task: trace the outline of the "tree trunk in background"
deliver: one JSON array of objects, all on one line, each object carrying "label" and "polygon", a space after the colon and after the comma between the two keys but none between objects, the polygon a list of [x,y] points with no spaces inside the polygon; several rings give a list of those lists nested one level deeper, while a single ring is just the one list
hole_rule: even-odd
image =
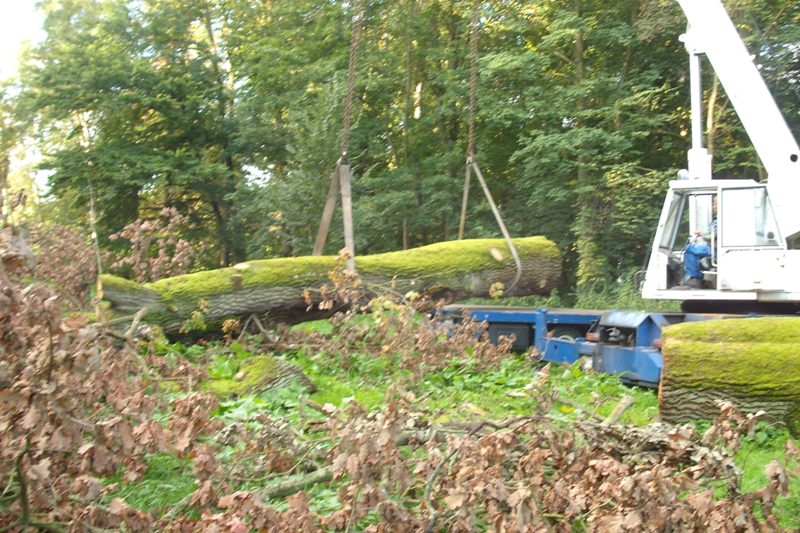
[{"label": "tree trunk in background", "polygon": [[[166,333],[177,333],[184,322],[202,307],[207,307],[203,314],[205,323],[215,327],[225,319],[268,314],[269,318],[292,323],[319,317],[319,312],[309,312],[307,308],[317,309],[322,300],[321,287],[330,284],[329,273],[336,268],[336,256],[273,259],[244,263],[233,267],[173,277],[142,285],[110,275],[101,277],[103,299],[111,304],[112,310],[121,315],[133,314],[144,307],[148,308],[146,321],[160,325]],[[412,291],[438,298],[487,297],[494,283],[510,284],[516,274],[516,267],[503,239],[478,239],[439,243],[409,250],[356,258],[356,268],[367,296],[389,290],[400,295]],[[514,238],[522,263],[522,279],[514,289],[513,295],[548,294],[554,288],[561,275],[561,262],[556,245],[542,237]],[[313,302],[310,307],[304,295],[306,289]],[[491,249],[501,252],[502,260],[498,261]],[[334,302],[341,308],[342,302]]]},{"label": "tree trunk in background", "polygon": [[217,235],[220,243],[220,250],[219,265],[226,265],[231,263],[231,245],[227,230],[227,222],[223,213],[222,208],[219,202],[213,199],[208,203],[211,206],[214,217]]},{"label": "tree trunk in background", "polygon": [[8,177],[10,165],[9,157],[7,152],[2,152],[0,155],[0,201],[4,204],[0,206],[0,214],[5,215],[7,207],[5,205],[6,200],[7,202],[6,193],[8,186]]},{"label": "tree trunk in background", "polygon": [[[605,276],[605,263],[598,247],[596,236],[598,228],[599,212],[598,203],[600,199],[594,177],[588,168],[588,158],[583,147],[579,147],[579,151],[577,155],[577,188],[576,215],[574,226],[576,237],[576,249],[578,256],[577,283],[579,288],[588,288]],[[584,57],[585,49],[582,30],[578,28],[575,35],[573,64],[576,85],[580,86],[584,83],[586,76]],[[579,95],[576,105],[578,117],[574,126],[579,129],[582,125],[580,114],[586,109],[587,105],[585,98]],[[576,16],[580,20],[583,15],[583,5],[582,0],[575,0],[574,7]]]},{"label": "tree trunk in background", "polygon": [[[414,87],[413,81],[414,77],[413,37],[408,29],[404,36],[406,71],[403,108],[403,127],[402,136],[404,163],[412,168],[411,190],[419,213],[419,203],[418,188],[416,176],[416,161],[411,157],[409,133],[414,107],[413,91]],[[408,216],[403,216],[402,221],[402,250],[409,250],[409,239]],[[415,15],[415,8],[416,0],[407,0],[406,7],[406,14],[411,20]]]},{"label": "tree trunk in background", "polygon": [[714,144],[716,129],[716,122],[715,117],[717,96],[718,98],[719,80],[717,74],[714,72],[712,87],[709,97],[707,108],[706,131],[706,147],[709,153],[709,154],[714,155]]}]

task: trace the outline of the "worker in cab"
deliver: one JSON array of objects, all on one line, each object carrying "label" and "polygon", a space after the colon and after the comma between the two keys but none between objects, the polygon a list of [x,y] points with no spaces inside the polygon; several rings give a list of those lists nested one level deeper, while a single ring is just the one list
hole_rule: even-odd
[{"label": "worker in cab", "polygon": [[712,208],[711,221],[705,238],[712,243],[712,247],[716,248],[717,244],[718,227],[717,212],[718,214],[717,205],[717,198],[715,194],[712,198],[712,202],[711,206]]},{"label": "worker in cab", "polygon": [[703,273],[704,265],[704,261],[711,256],[712,251],[711,247],[708,243],[700,234],[696,234],[694,238],[689,241],[684,249],[684,278],[682,284],[682,288],[700,289],[704,287],[704,277]]},{"label": "worker in cab", "polygon": [[704,271],[714,270],[714,263],[713,259],[716,254],[718,224],[717,219],[717,198],[714,194],[711,199],[711,220],[705,232],[697,232],[689,240],[684,250],[684,276],[682,281],[681,288],[694,289],[706,288]]}]

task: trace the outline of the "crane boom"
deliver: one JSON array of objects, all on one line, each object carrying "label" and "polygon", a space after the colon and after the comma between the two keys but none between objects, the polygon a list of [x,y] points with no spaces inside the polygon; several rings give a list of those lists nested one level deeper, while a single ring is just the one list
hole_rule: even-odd
[{"label": "crane boom", "polygon": [[800,149],[772,96],[726,11],[719,0],[678,0],[688,20],[687,45],[696,54],[703,54],[707,56],[750,138],[771,180],[781,180],[797,177],[800,170]]},{"label": "crane boom", "polygon": [[[800,149],[758,69],[720,0],[677,0],[687,18],[688,28],[682,39],[689,54],[692,97],[692,146],[688,154],[689,170],[678,172],[679,179],[671,182],[656,232],[642,293],[645,298],[681,299],[684,310],[736,310],[740,312],[800,312],[800,210],[795,206],[800,189]],[[702,145],[700,55],[705,55],[713,68],[767,172],[767,182],[744,179],[713,179],[711,169],[711,156]]]}]

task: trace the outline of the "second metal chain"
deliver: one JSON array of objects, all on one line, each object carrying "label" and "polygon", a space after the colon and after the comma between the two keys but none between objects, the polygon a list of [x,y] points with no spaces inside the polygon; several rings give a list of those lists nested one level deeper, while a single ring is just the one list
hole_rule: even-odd
[{"label": "second metal chain", "polygon": [[357,67],[357,60],[361,30],[364,16],[362,0],[355,0],[353,4],[354,12],[352,23],[352,34],[349,58],[347,85],[347,90],[344,103],[343,118],[343,127],[341,145],[341,152],[342,162],[346,161],[349,143],[350,132],[352,120],[352,112],[354,93],[354,86]]},{"label": "second metal chain", "polygon": [[478,51],[480,0],[475,0],[473,4],[470,34],[470,62],[469,85],[469,109],[467,158],[474,158],[475,123],[477,100],[477,77],[478,73],[477,69]]}]

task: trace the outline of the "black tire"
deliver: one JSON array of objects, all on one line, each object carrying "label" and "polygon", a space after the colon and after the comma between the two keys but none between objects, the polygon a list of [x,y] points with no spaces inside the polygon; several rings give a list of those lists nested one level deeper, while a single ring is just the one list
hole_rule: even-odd
[{"label": "black tire", "polygon": [[573,326],[556,326],[550,330],[549,335],[551,338],[563,340],[569,340],[574,342],[578,338],[586,336],[577,328]]}]

